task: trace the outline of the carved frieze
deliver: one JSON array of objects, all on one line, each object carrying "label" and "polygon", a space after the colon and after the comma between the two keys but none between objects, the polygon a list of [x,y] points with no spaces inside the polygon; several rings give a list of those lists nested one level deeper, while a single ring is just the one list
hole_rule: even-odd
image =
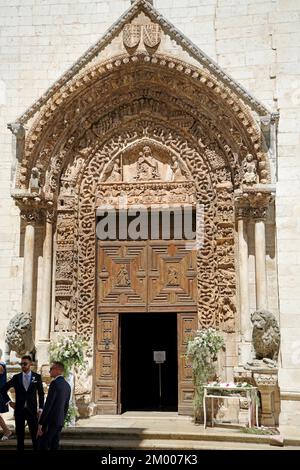
[{"label": "carved frieze", "polygon": [[106,185],[108,184],[102,183],[99,187],[97,195],[97,205],[100,206],[107,205],[114,206],[133,205],[138,204],[145,205],[168,204],[196,204],[195,187],[193,182],[180,182],[160,183],[144,182],[143,184],[139,183],[127,183]]}]

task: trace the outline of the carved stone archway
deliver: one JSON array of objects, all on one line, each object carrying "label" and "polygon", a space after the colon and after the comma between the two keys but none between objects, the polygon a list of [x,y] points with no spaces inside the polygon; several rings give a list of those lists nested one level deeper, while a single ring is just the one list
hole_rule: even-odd
[{"label": "carved stone archway", "polygon": [[[230,86],[208,67],[196,66],[165,54],[141,51],[124,53],[104,62],[91,61],[47,95],[40,106],[27,113],[11,128],[16,132],[19,159],[13,195],[28,223],[25,234],[25,245],[29,250],[32,243],[32,226],[37,213],[46,213],[45,227],[43,287],[45,295],[41,312],[43,327],[39,341],[48,345],[49,333],[52,251],[52,226],[56,226],[53,326],[53,331],[75,331],[89,341],[91,369],[93,362],[95,303],[95,217],[97,198],[103,175],[109,175],[118,156],[130,151],[144,142],[169,154],[179,169],[187,174],[194,187],[194,198],[205,207],[204,244],[197,256],[198,318],[201,327],[215,326],[227,333],[241,334],[242,338],[249,341],[249,321],[247,311],[247,277],[243,260],[242,270],[237,262],[236,235],[236,204],[239,210],[239,256],[246,251],[241,239],[245,229],[244,219],[254,215],[258,221],[258,230],[263,237],[262,212],[268,206],[270,198],[271,170],[266,145],[258,121],[258,114],[240,94],[238,87]],[[79,375],[77,391],[86,407],[92,400],[92,387],[91,376]],[[32,304],[32,283],[25,288],[26,308],[30,311]],[[240,319],[237,315],[236,275],[238,271],[240,288]],[[24,135],[22,124],[34,115],[29,131]],[[260,276],[265,277],[265,268],[260,261]],[[262,302],[267,293],[262,292]],[[26,263],[32,263],[32,255]]]}]

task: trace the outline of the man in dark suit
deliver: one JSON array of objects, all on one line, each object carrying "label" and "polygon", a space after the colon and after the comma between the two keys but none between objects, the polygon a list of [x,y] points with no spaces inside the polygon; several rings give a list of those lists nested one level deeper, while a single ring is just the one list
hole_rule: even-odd
[{"label": "man in dark suit", "polygon": [[40,437],[39,448],[42,450],[58,450],[61,431],[63,427],[66,415],[68,410],[71,393],[71,388],[64,378],[63,374],[64,372],[64,365],[59,362],[54,362],[50,368],[50,375],[53,379],[49,387],[48,394],[43,411],[39,420],[38,433],[38,437]]},{"label": "man in dark suit", "polygon": [[[21,364],[22,372],[15,375],[0,390],[5,403],[10,405],[14,410],[15,421],[17,440],[17,450],[24,450],[25,422],[27,422],[30,432],[34,451],[37,449],[37,440],[36,436],[38,427],[38,419],[42,411],[44,404],[44,394],[41,375],[31,371],[32,361],[30,355],[26,355],[21,358]],[[14,388],[15,392],[15,402],[12,401],[7,393],[10,388]],[[37,394],[39,401],[39,411],[37,405]]]}]

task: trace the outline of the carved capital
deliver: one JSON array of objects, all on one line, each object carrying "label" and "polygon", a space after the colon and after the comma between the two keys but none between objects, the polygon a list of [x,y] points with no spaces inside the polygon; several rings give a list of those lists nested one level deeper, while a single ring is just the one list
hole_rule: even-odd
[{"label": "carved capital", "polygon": [[238,220],[243,219],[248,219],[250,216],[250,212],[248,207],[237,207],[236,210],[236,216]]},{"label": "carved capital", "polygon": [[16,204],[17,204],[21,211],[20,216],[26,223],[37,223],[35,224],[41,223],[44,219],[43,206],[43,202],[40,197],[32,197],[23,197],[16,200]]},{"label": "carved capital", "polygon": [[249,215],[252,219],[257,220],[265,220],[267,216],[268,208],[266,207],[261,207],[255,208],[251,207],[253,208],[249,208]]},{"label": "carved capital", "polygon": [[43,210],[39,208],[22,208],[21,211],[21,219],[25,221],[27,223],[32,223],[39,224],[43,222],[44,218]]},{"label": "carved capital", "polygon": [[271,191],[246,190],[238,191],[236,192],[235,197],[236,214],[237,218],[251,218],[255,220],[265,220],[267,216],[269,206],[273,200],[273,196]]}]

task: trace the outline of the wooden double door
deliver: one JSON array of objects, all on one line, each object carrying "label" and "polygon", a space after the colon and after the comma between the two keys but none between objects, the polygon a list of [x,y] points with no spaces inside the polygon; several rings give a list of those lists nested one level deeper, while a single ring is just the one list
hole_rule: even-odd
[{"label": "wooden double door", "polygon": [[[197,328],[197,295],[196,252],[189,250],[186,241],[169,241],[129,242],[99,242],[98,247],[97,278],[97,310],[94,381],[94,398],[99,414],[117,414],[129,409],[155,409],[178,410],[178,414],[192,414],[193,393],[192,372],[185,359],[186,346],[188,339]],[[159,385],[159,366],[154,362],[153,351],[166,351],[166,361],[161,367],[161,380]]]}]

